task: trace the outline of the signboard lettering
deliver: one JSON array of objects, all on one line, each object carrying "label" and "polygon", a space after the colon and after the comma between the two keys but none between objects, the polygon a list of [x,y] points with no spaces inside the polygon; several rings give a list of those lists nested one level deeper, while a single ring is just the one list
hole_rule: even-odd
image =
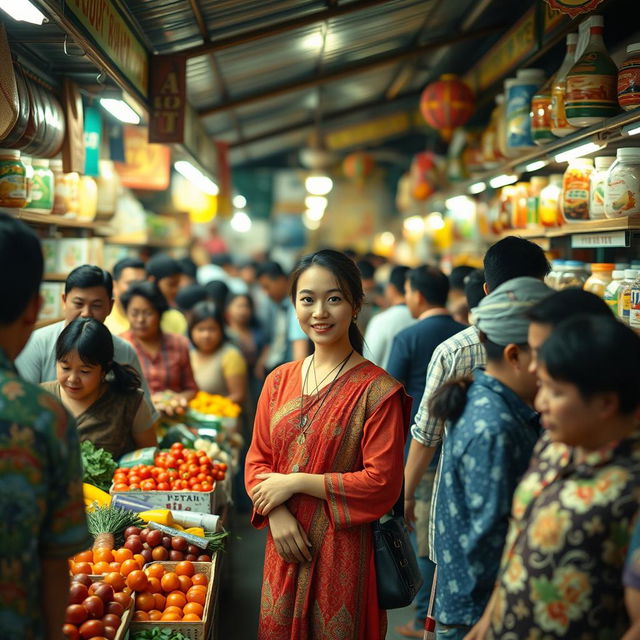
[{"label": "signboard lettering", "polygon": [[625,230],[593,234],[574,234],[571,238],[571,244],[572,248],[595,248],[618,247],[625,247],[629,246]]},{"label": "signboard lettering", "polygon": [[152,68],[150,92],[151,98],[151,108],[149,131],[149,142],[174,143],[182,143],[184,139],[186,96],[186,61],[184,57],[167,57],[155,59]]}]

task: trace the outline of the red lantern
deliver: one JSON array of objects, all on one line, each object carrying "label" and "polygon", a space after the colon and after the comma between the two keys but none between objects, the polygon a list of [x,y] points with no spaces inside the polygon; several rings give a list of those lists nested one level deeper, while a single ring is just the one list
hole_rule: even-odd
[{"label": "red lantern", "polygon": [[420,109],[423,116],[428,125],[439,131],[445,140],[449,141],[454,129],[465,124],[473,113],[474,105],[474,97],[471,89],[454,74],[443,74],[439,80],[428,85],[423,91],[420,101]]},{"label": "red lantern", "polygon": [[426,200],[435,190],[435,185],[437,182],[437,171],[435,159],[435,155],[430,152],[422,152],[415,155],[412,161],[411,168],[412,194],[415,199],[421,201]]},{"label": "red lantern", "polygon": [[343,162],[343,169],[345,176],[357,182],[363,182],[371,173],[375,167],[375,163],[371,155],[361,152],[355,152],[347,155]]}]

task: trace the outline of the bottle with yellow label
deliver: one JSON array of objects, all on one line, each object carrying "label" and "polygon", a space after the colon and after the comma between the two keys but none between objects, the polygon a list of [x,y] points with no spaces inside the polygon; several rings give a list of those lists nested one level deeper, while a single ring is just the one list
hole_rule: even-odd
[{"label": "bottle with yellow label", "polygon": [[590,177],[593,170],[593,159],[581,157],[571,160],[563,176],[563,183],[561,203],[562,214],[565,222],[570,223],[589,219],[589,209]]},{"label": "bottle with yellow label", "polygon": [[566,41],[567,47],[565,57],[554,78],[551,90],[551,105],[550,109],[551,131],[556,137],[563,137],[575,131],[577,129],[569,124],[566,118],[565,108],[566,90],[566,79],[567,75],[575,61],[575,54],[578,38],[577,34],[573,33],[568,35]]},{"label": "bottle with yellow label", "polygon": [[618,290],[618,316],[621,321],[628,325],[630,324],[631,296],[631,289],[640,271],[635,269],[626,269],[624,278]]},{"label": "bottle with yellow label", "polygon": [[0,207],[21,208],[27,204],[27,183],[26,168],[21,159],[21,154],[19,150],[5,149],[0,149]]}]

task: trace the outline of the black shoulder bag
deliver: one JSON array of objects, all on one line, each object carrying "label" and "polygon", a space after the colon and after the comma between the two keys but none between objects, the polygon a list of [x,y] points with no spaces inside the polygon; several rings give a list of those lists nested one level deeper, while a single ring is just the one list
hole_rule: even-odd
[{"label": "black shoulder bag", "polygon": [[423,580],[404,519],[404,488],[391,512],[372,524],[377,588],[379,605],[380,609],[393,609],[408,606],[413,600],[422,585]]}]

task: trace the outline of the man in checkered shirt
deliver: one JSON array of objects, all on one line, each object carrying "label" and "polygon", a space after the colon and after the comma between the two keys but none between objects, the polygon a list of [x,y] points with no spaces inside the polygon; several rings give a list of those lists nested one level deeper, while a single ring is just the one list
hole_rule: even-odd
[{"label": "man in checkered shirt", "polygon": [[[411,430],[412,440],[405,468],[405,518],[411,526],[415,521],[414,509],[415,503],[414,494],[420,480],[427,469],[436,451],[446,435],[446,426],[429,415],[429,402],[433,392],[445,382],[454,378],[469,375],[476,368],[486,366],[486,355],[475,327],[471,326],[447,339],[436,348],[428,366],[424,393]],[[519,237],[509,236],[491,246],[484,257],[485,289],[487,293],[494,290],[503,283],[514,278],[527,276],[543,279],[551,269],[542,249],[538,245]],[[432,499],[429,521],[429,542],[430,560],[435,561],[433,546],[436,518],[436,500]],[[433,497],[437,494],[442,460],[440,460],[436,474],[433,490]]]}]

